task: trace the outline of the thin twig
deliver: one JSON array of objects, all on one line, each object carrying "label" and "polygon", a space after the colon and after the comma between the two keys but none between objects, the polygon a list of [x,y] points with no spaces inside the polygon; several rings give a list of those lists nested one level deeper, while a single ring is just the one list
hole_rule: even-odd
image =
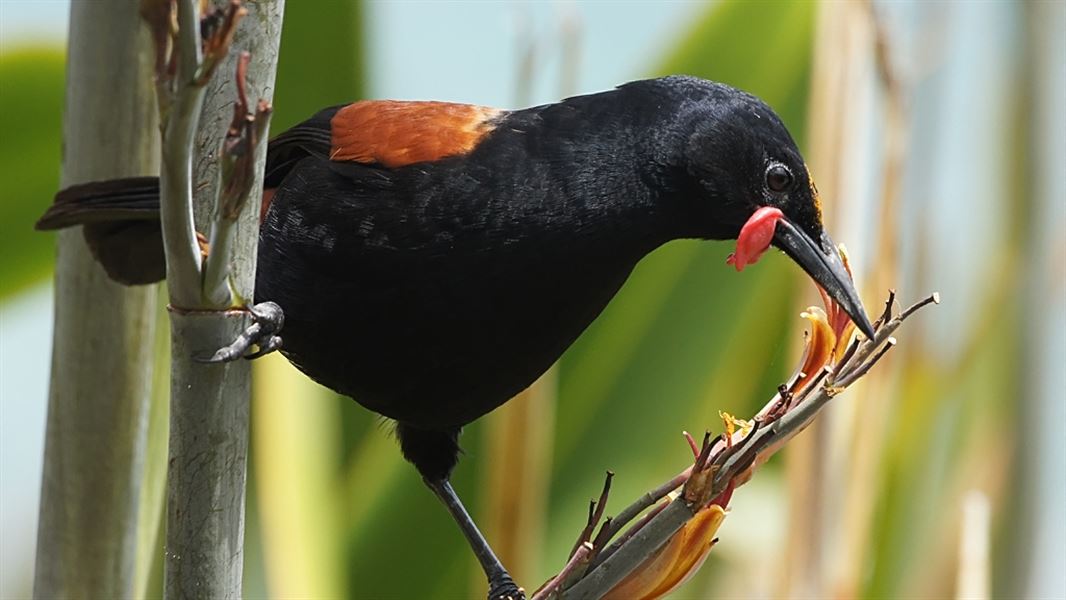
[{"label": "thin twig", "polygon": [[835,379],[842,379],[848,376],[849,373],[869,358],[870,354],[881,346],[898,328],[902,322],[899,317],[895,317],[882,325],[876,332],[874,339],[863,341],[847,362],[842,362],[836,366],[835,372],[836,376]]},{"label": "thin twig", "polygon": [[640,520],[626,531],[625,533],[607,547],[601,550],[597,556],[593,559],[589,566],[590,570],[594,569],[607,560],[620,548],[625,544],[652,519],[670,504],[664,503],[657,505],[642,516]]},{"label": "thin twig", "polygon": [[909,307],[902,312],[899,318],[902,321],[918,310],[931,303],[940,304],[940,296],[938,292],[936,292]]},{"label": "thin twig", "polygon": [[613,471],[607,470],[604,483],[597,505],[593,520],[594,525],[598,524],[604,513],[614,475]]},{"label": "thin twig", "polygon": [[205,91],[204,86],[195,84],[195,77],[200,63],[201,53],[198,3],[194,0],[180,0],[177,6],[179,28],[176,52],[177,60],[176,89],[165,124],[160,179],[161,204],[160,213],[167,264],[167,280],[171,304],[184,308],[200,307],[201,293],[201,256],[195,230],[192,202],[192,152]]},{"label": "thin twig", "polygon": [[833,367],[829,365],[825,365],[805,386],[798,397],[793,404],[789,406],[789,409],[796,404],[803,402],[806,397],[814,390],[818,388],[824,380],[833,375],[835,371]]},{"label": "thin twig", "polygon": [[601,549],[605,547],[610,538],[609,534],[613,517],[608,516],[604,521],[597,535],[592,541],[594,549]]},{"label": "thin twig", "polygon": [[589,542],[595,525],[593,520],[596,508],[596,501],[590,499],[588,507],[586,525],[580,532],[569,554],[571,557],[585,544]]},{"label": "thin twig", "polygon": [[592,544],[588,542],[583,542],[574,552],[560,573],[550,580],[535,593],[530,600],[545,600],[549,598],[558,590],[560,585],[576,568],[587,560],[589,555],[592,551]]},{"label": "thin twig", "polygon": [[864,342],[856,352],[849,362],[838,367],[837,374],[838,378],[847,377],[850,372],[868,358],[871,353],[887,341],[903,322],[921,308],[932,303],[939,304],[939,293],[933,293],[904,310],[900,315],[890,320],[877,330],[875,339]]},{"label": "thin twig", "polygon": [[679,497],[666,505],[601,564],[590,572],[579,582],[564,592],[566,600],[589,600],[598,599],[620,582],[623,578],[650,557],[675,533],[696,514],[696,509]]},{"label": "thin twig", "polygon": [[[859,337],[855,337],[837,363],[838,367],[835,371],[840,372],[842,366],[846,366],[860,346],[862,342]],[[881,326],[879,323],[877,327]]]},{"label": "thin twig", "polygon": [[580,533],[570,553],[571,556],[578,551],[583,544],[590,541],[591,537],[603,514],[614,474],[613,472],[607,471],[602,491],[598,502],[595,500],[590,500],[587,520],[586,525]]},{"label": "thin twig", "polygon": [[[197,85],[205,85],[209,81],[218,65],[226,58],[239,22],[248,12],[241,6],[240,0],[231,0],[225,9],[216,9],[209,17],[215,22],[214,26],[209,28],[209,36],[203,40],[203,59],[196,72],[195,80]],[[247,102],[241,90],[241,102],[247,107]]]},{"label": "thin twig", "polygon": [[755,436],[764,423],[764,421],[759,419],[753,420],[751,428],[745,436],[737,443],[733,445],[734,451],[738,451],[750,444],[751,440],[755,439]]},{"label": "thin twig", "polygon": [[683,431],[682,433],[686,440],[693,454],[694,459],[698,458],[700,450],[694,439],[688,431]]},{"label": "thin twig", "polygon": [[234,298],[229,281],[233,236],[240,215],[247,202],[255,183],[255,152],[271,114],[270,104],[263,101],[259,102],[256,112],[250,110],[246,89],[246,77],[250,56],[248,52],[243,52],[238,58],[235,77],[238,100],[234,106],[234,115],[222,145],[220,156],[220,182],[217,188],[210,243],[211,253],[205,261],[203,287],[205,300],[214,308],[227,308],[244,300]]},{"label": "thin twig", "polygon": [[879,351],[868,360],[849,373],[846,377],[834,383],[834,387],[847,388],[859,378],[863,376],[892,348],[896,345],[897,341],[894,337],[889,337],[886,341],[885,345],[881,347]]},{"label": "thin twig", "polygon": [[[673,501],[657,508],[602,552],[591,562],[584,578],[562,593],[567,600],[583,600],[601,597],[646,560],[686,523],[702,506],[701,502],[689,501],[682,495]],[[773,451],[808,425],[837,392],[828,386],[810,386],[804,390],[802,399],[790,410],[772,422],[749,432],[742,442],[727,448],[723,445],[710,453],[712,464],[718,465],[704,497],[716,498],[734,484],[734,480],[757,462],[763,450]],[[855,366],[842,372],[840,384],[846,385],[852,383],[868,371],[896,341],[890,335],[915,311],[935,301],[935,294],[904,311],[901,315],[886,322],[878,329],[873,340],[868,340],[852,357]],[[665,488],[675,489],[676,478],[644,496],[620,514],[614,526],[621,527],[633,517],[626,513],[632,508],[643,505],[657,492]],[[700,465],[710,468],[705,455],[710,443],[705,437],[705,446],[693,467],[682,474],[690,476]],[[828,374],[824,369],[820,379]]]},{"label": "thin twig", "polygon": [[896,293],[896,289],[890,289],[888,298],[885,303],[885,307],[882,313],[873,325],[875,330],[881,325],[886,322],[891,318],[895,300]]},{"label": "thin twig", "polygon": [[[790,438],[803,429],[811,422],[821,408],[838,393],[840,386],[832,387],[822,386],[811,392],[810,397],[797,404],[795,408],[776,421],[771,427],[762,429],[758,434],[760,438],[774,438],[753,440],[760,448],[772,443],[778,444]],[[904,315],[900,315],[884,324],[876,333],[875,338],[867,342],[861,350],[856,353],[856,369],[860,369],[873,351],[888,341],[894,331],[902,324]],[[740,455],[729,457],[715,477],[711,495],[717,494],[724,490],[729,480],[743,470],[738,468],[738,464],[744,457]],[[850,369],[843,375],[842,380],[850,376],[854,369]],[[918,305],[925,306],[932,301],[922,300]],[[914,311],[905,311],[904,314],[909,317]],[[880,353],[875,357],[879,359],[884,353]]]},{"label": "thin twig", "polygon": [[[677,489],[688,479],[693,467],[690,466],[670,480],[644,494],[614,517],[611,525],[608,529],[609,533],[607,539],[612,539],[618,532],[635,518],[646,510],[654,505],[673,491]],[[593,567],[607,558],[602,551],[593,562]]]},{"label": "thin twig", "polygon": [[[714,444],[711,443],[711,435],[708,430],[705,434],[702,445],[700,454],[696,458],[694,466],[695,470],[702,470],[706,465]],[[729,444],[724,434],[721,439],[723,443]]]}]

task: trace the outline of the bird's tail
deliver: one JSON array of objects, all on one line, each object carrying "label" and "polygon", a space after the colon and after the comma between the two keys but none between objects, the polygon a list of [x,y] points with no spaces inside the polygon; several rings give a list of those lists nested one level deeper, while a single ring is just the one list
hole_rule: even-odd
[{"label": "bird's tail", "polygon": [[159,178],[152,176],[98,181],[72,186],[57,192],[53,204],[37,222],[35,226],[37,230],[52,230],[93,223],[127,220],[159,220]]},{"label": "bird's tail", "polygon": [[84,224],[84,236],[94,256],[112,279],[127,285],[154,283],[165,278],[165,261],[159,217],[159,177],[136,177],[86,183],[69,187],[57,193],[53,204],[34,226],[39,230],[54,230]]}]

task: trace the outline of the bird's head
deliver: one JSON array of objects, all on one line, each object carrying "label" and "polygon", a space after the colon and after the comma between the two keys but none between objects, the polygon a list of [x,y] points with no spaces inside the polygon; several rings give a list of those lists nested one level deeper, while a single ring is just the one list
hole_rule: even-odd
[{"label": "bird's head", "polygon": [[836,246],[823,226],[821,206],[817,190],[801,154],[784,124],[769,106],[755,97],[724,85],[685,78],[681,84],[696,87],[684,94],[682,109],[688,118],[683,119],[682,146],[683,176],[688,179],[689,205],[697,204],[697,234],[708,239],[738,239],[738,251],[731,260],[739,269],[755,260],[772,243],[794,261],[843,308],[865,335],[873,337],[873,329],[853,282],[840,257]]}]

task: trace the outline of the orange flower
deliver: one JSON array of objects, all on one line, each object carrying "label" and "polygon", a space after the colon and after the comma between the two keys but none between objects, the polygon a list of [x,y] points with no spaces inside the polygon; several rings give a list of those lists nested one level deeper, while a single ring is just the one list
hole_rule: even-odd
[{"label": "orange flower", "polygon": [[[849,316],[845,312],[820,286],[819,290],[826,308],[828,322],[836,338],[833,354],[834,362],[840,360],[850,340],[855,327]],[[840,244],[837,249],[849,276],[853,276],[847,251],[844,245]]]},{"label": "orange flower", "polygon": [[[664,597],[690,578],[703,564],[716,540],[714,536],[725,517],[727,511],[716,503],[703,508],[638,568],[621,581],[604,596],[605,600],[651,600]],[[671,495],[666,501],[670,501],[677,496]]]},{"label": "orange flower", "polygon": [[797,394],[804,389],[817,374],[834,359],[837,345],[837,336],[824,310],[818,307],[812,306],[800,315],[811,323],[811,331],[805,334],[805,347],[802,363],[795,381],[789,391],[793,394]]},{"label": "orange flower", "polygon": [[[803,360],[795,381],[788,391],[795,395],[802,391],[819,372],[827,366],[834,366],[843,356],[855,330],[855,325],[841,307],[829,297],[823,289],[818,287],[826,309],[812,306],[800,315],[811,323],[811,330],[806,336]],[[845,247],[841,244],[838,249],[846,270],[851,274],[849,259]]]},{"label": "orange flower", "polygon": [[[750,479],[752,473],[792,436],[775,438],[755,452],[746,468],[732,476],[725,490],[709,501],[704,494],[709,492],[716,470],[707,459],[716,453],[727,452],[738,447],[761,425],[777,419],[790,411],[801,394],[820,381],[822,372],[828,367],[835,367],[844,356],[856,329],[850,317],[819,287],[826,308],[811,306],[800,315],[810,323],[810,330],[806,333],[804,352],[799,370],[790,386],[780,388],[781,393],[760,412],[754,421],[745,421],[723,412],[719,413],[725,425],[725,432],[716,442],[709,444],[707,438],[701,451],[686,433],[697,462],[688,472],[686,485],[664,498],[667,504],[685,493],[684,500],[700,507],[689,521],[603,597],[610,600],[655,599],[665,596],[689,579],[702,565],[716,541],[715,535],[724,519],[733,490]],[[752,220],[745,227],[751,229],[750,235],[738,244],[738,253],[730,259],[739,269],[757,260],[767,242],[766,233],[772,234],[776,215],[768,213]],[[839,250],[845,268],[851,273],[846,250],[840,245]]]}]

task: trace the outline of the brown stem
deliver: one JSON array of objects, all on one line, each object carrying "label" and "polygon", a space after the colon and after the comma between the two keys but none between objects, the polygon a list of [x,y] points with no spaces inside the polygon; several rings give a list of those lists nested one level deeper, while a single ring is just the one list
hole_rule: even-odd
[{"label": "brown stem", "polygon": [[[704,447],[694,465],[667,483],[646,494],[620,513],[610,529],[620,529],[637,515],[688,480],[697,469],[717,466],[704,497],[715,498],[736,482],[736,478],[760,462],[761,454],[773,452],[811,423],[818,413],[839,390],[862,377],[896,342],[890,335],[915,311],[937,300],[935,293],[904,311],[900,316],[889,320],[878,330],[873,340],[866,341],[850,360],[857,366],[842,370],[842,376],[835,390],[824,386],[811,386],[805,389],[801,401],[773,422],[754,429],[739,443],[727,449],[705,437]],[[679,497],[673,501],[656,507],[591,561],[582,579],[562,592],[565,599],[599,598],[637,568],[695,515],[701,505]],[[714,455],[713,465],[707,463],[707,457]],[[823,370],[821,379],[829,373]]]},{"label": "brown stem", "polygon": [[592,551],[592,544],[588,542],[584,542],[576,549],[560,573],[551,579],[534,594],[530,600],[547,600],[558,590],[560,585],[578,566],[587,561],[588,557]]}]

